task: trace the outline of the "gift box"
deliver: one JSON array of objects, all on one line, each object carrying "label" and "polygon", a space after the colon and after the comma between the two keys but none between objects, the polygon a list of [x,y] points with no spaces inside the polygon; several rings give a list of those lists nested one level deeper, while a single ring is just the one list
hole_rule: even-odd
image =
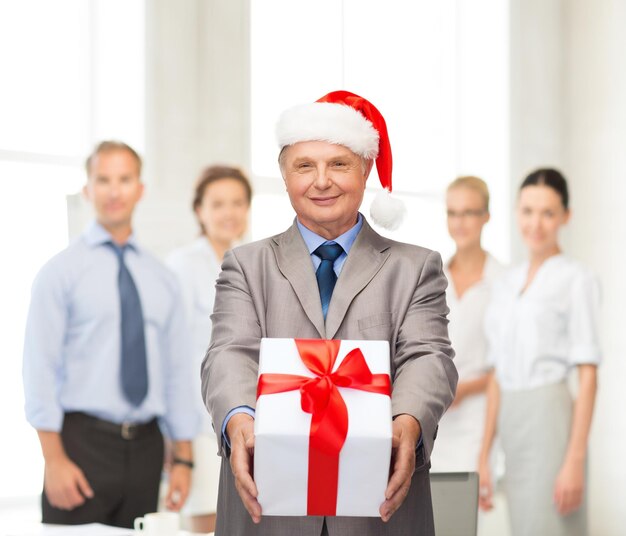
[{"label": "gift box", "polygon": [[299,516],[309,515],[344,516],[378,516],[389,477],[392,435],[391,393],[389,343],[382,341],[277,339],[265,338],[261,340],[255,424],[254,478],[259,492],[258,499],[264,515]]}]

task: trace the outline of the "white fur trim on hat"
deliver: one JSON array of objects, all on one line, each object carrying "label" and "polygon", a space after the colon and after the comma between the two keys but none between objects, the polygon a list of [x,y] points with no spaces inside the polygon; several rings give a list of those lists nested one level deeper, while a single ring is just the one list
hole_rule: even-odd
[{"label": "white fur trim on hat", "polygon": [[343,104],[320,102],[315,102],[301,105],[288,109],[282,113],[276,127],[277,140],[281,148],[303,141],[322,141],[345,146],[355,153],[367,159],[374,159],[378,156],[379,134],[370,121],[352,107]]},{"label": "white fur trim on hat", "polygon": [[406,212],[406,207],[402,200],[393,197],[387,189],[378,192],[375,197],[370,206],[370,214],[374,223],[388,230],[392,231],[398,229],[404,219]]}]

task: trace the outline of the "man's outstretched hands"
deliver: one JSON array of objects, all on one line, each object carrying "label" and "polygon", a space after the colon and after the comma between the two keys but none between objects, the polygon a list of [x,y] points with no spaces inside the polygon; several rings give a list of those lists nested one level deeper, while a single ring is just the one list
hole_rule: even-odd
[{"label": "man's outstretched hands", "polygon": [[[388,521],[401,505],[408,493],[415,468],[415,458],[416,448],[421,432],[420,424],[415,418],[409,415],[398,415],[393,422],[392,457],[392,471],[385,494],[386,499],[379,509],[383,521]],[[227,424],[227,432],[231,446],[230,464],[235,480],[235,486],[246,509],[250,515],[254,523],[259,523],[261,519],[261,507],[257,499],[258,491],[252,476],[254,445],[254,419],[249,415],[242,413],[233,415]]]},{"label": "man's outstretched hands", "polygon": [[254,420],[249,414],[239,413],[232,416],[229,421],[226,429],[230,442],[231,449],[230,464],[235,480],[235,486],[246,509],[250,515],[254,523],[259,523],[261,519],[261,507],[257,499],[258,493],[257,488],[252,476],[254,447]]},{"label": "man's outstretched hands", "polygon": [[392,471],[385,494],[386,499],[380,508],[381,517],[384,522],[388,521],[401,505],[408,493],[415,468],[416,448],[421,432],[420,423],[412,415],[403,414],[397,416],[393,422],[392,456],[391,463]]}]

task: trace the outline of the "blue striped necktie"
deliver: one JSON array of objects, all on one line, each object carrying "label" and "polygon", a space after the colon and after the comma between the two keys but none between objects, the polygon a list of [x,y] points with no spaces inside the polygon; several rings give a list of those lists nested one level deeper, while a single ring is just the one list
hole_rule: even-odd
[{"label": "blue striped necktie", "polygon": [[316,276],[318,284],[322,306],[323,315],[325,320],[337,277],[334,270],[334,263],[344,250],[341,246],[335,243],[330,243],[318,247],[313,253],[322,260],[316,272]]},{"label": "blue striped necktie", "polygon": [[128,246],[121,246],[109,241],[108,245],[116,252],[119,262],[118,285],[121,315],[120,321],[121,335],[121,365],[120,369],[122,389],[127,400],[135,406],[139,406],[146,396],[148,389],[148,381],[146,351],[143,313],[139,293],[132,277],[124,261],[124,254]]}]

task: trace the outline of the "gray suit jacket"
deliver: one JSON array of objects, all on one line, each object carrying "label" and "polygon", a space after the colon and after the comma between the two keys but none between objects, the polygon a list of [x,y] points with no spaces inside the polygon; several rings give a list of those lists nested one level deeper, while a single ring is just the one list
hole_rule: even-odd
[{"label": "gray suit jacket", "polygon": [[328,535],[395,535],[433,534],[428,468],[438,421],[454,398],[457,376],[447,332],[446,282],[439,253],[415,246],[396,242],[379,235],[364,221],[336,283],[325,322],[311,258],[295,222],[285,233],[235,249],[226,255],[217,283],[211,343],[202,367],[202,391],[216,430],[223,458],[219,494],[217,535],[320,536],[324,519],[320,517],[264,517],[258,526],[253,525],[237,494],[220,431],[225,417],[232,408],[245,405],[255,408],[259,345],[262,337],[390,340],[393,414],[411,414],[421,423],[423,446],[417,453],[417,467],[407,500],[387,524],[376,518],[326,518]]}]

